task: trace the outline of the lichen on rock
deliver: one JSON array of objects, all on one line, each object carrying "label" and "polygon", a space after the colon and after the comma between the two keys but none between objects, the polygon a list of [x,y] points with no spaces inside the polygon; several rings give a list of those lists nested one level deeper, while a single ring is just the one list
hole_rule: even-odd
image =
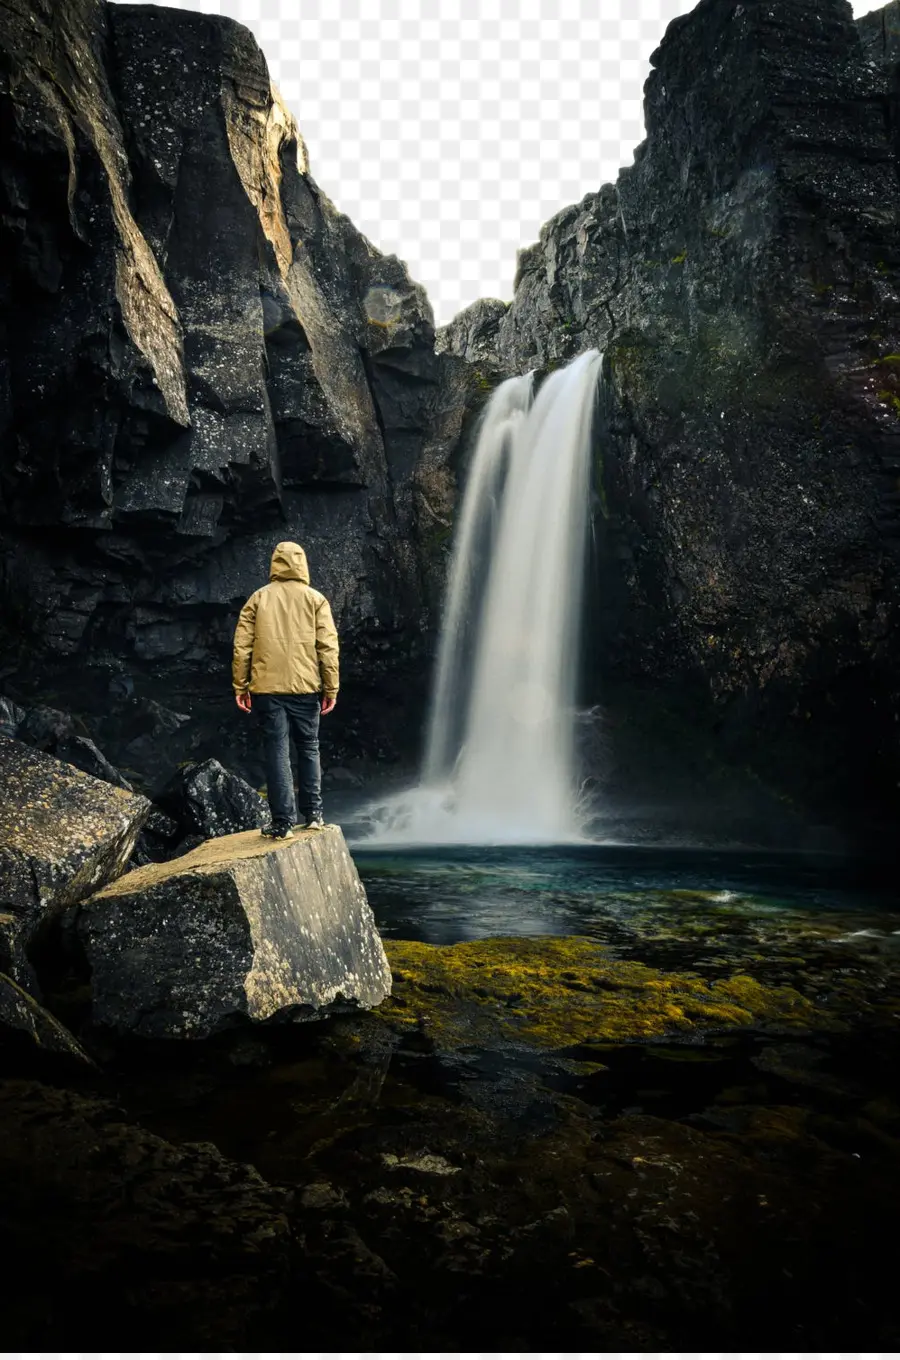
[{"label": "lichen on rock", "polygon": [[4,793],[0,803],[0,904],[26,919],[29,930],[36,928],[41,920],[76,902],[122,872],[151,806],[145,798],[87,774],[42,752],[11,739],[0,737],[0,773]]}]

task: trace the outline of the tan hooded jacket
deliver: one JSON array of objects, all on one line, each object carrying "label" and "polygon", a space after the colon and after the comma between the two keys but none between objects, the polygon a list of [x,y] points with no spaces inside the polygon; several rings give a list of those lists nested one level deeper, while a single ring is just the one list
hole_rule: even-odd
[{"label": "tan hooded jacket", "polygon": [[254,592],[241,611],[234,636],[233,679],[234,693],[303,693],[322,692],[327,696],[336,696],[339,686],[339,642],[330,607],[324,595],[310,586],[305,550],[294,542],[280,542],[272,554],[269,584]]}]

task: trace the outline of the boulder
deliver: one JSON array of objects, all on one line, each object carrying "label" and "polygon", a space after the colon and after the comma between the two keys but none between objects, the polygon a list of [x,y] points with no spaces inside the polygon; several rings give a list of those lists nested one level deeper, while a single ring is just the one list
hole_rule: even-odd
[{"label": "boulder", "polygon": [[153,862],[157,862],[176,857],[180,828],[179,823],[158,807],[153,805],[140,835],[137,840],[129,869]]},{"label": "boulder", "polygon": [[40,921],[87,895],[121,873],[130,856],[150,806],[146,799],[93,777],[17,741],[0,736],[0,776],[3,795],[0,805],[0,908],[24,919],[26,930],[33,931]]},{"label": "boulder", "polygon": [[207,839],[246,830],[256,830],[269,823],[268,803],[250,784],[225,768],[215,758],[190,764],[179,771],[159,798],[160,807],[178,822],[183,834]]},{"label": "boulder", "polygon": [[25,1068],[30,1071],[49,1065],[62,1067],[93,1068],[95,1064],[65,1027],[8,976],[0,972],[0,1052],[3,1075]]},{"label": "boulder", "polygon": [[251,831],[215,838],[178,860],[138,868],[92,896],[76,913],[75,928],[92,973],[93,1023],[118,1034],[155,1038],[204,1038],[246,1019],[262,1021],[318,1012],[339,1000],[367,1008],[378,1005],[392,990],[389,967],[366,895],[338,826],[302,832],[289,841],[273,841]]},{"label": "boulder", "polygon": [[53,755],[57,758],[93,776],[132,791],[132,785],[109,761],[76,718],[70,714],[44,705],[39,705],[29,710],[18,710],[19,717],[14,730],[7,733],[20,741]]},{"label": "boulder", "polygon": [[28,920],[17,912],[0,909],[0,972],[7,975],[33,996],[40,997],[40,989],[36,976],[26,952],[28,937]]}]

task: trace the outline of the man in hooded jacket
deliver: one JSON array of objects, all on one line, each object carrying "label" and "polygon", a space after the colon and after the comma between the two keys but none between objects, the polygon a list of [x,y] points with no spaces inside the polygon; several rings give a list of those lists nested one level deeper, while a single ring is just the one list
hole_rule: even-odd
[{"label": "man in hooded jacket", "polygon": [[262,834],[282,838],[289,838],[297,821],[289,742],[292,734],[298,755],[298,797],[305,827],[324,826],[321,792],[321,772],[318,739],[319,716],[334,709],[339,686],[339,641],[327,597],[311,587],[305,550],[295,542],[279,542],[272,555],[269,584],[254,592],[241,610],[234,637],[233,684],[237,705],[248,714],[252,707],[260,715],[265,749],[268,794],[272,823]]}]

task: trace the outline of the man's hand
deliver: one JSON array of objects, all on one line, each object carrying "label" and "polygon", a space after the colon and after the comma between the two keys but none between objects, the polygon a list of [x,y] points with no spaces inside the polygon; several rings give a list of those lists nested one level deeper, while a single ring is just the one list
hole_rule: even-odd
[{"label": "man's hand", "polygon": [[251,712],[251,696],[249,691],[235,695],[237,706],[243,711],[249,713]]},{"label": "man's hand", "polygon": [[336,702],[336,696],[330,696],[326,695],[322,697],[321,706],[321,712],[323,715],[328,713],[334,709]]}]

